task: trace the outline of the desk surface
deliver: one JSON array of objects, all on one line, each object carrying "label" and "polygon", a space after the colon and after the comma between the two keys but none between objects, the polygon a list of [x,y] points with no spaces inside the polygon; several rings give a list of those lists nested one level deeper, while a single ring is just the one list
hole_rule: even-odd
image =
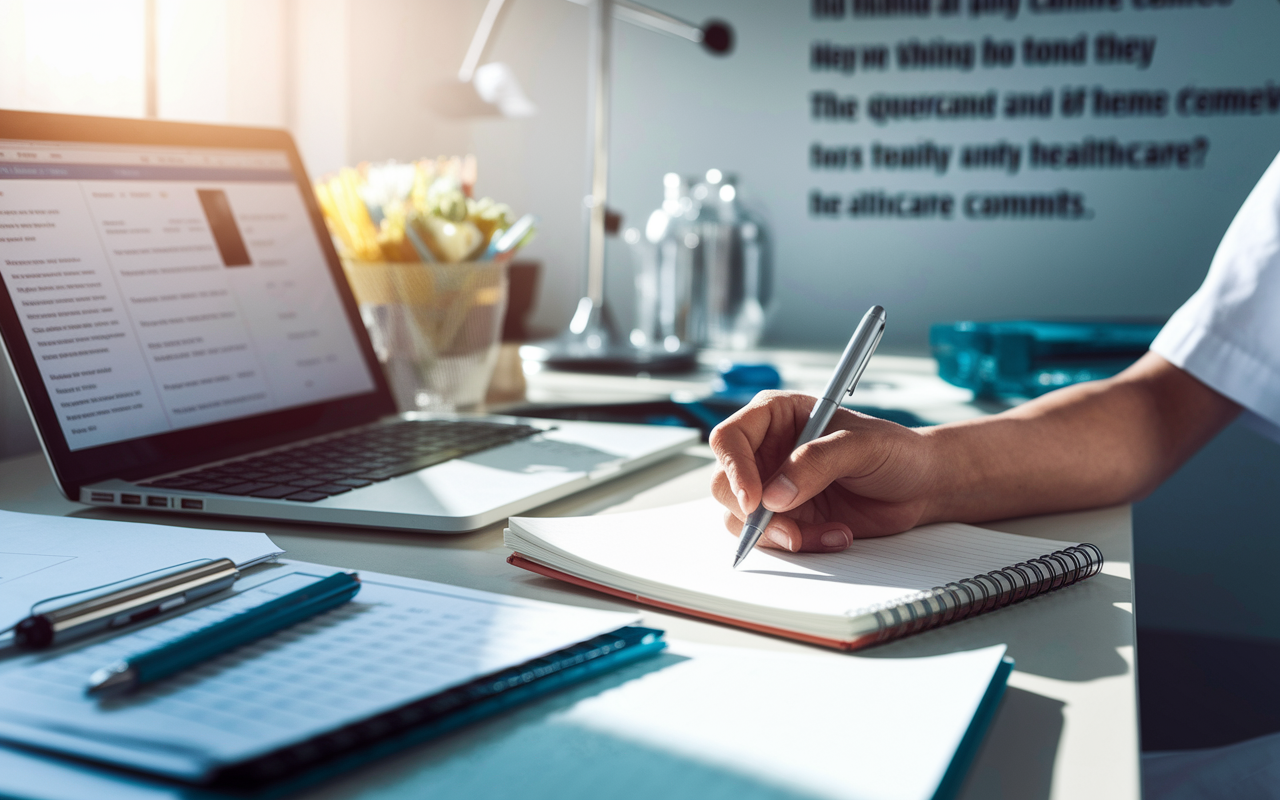
[{"label": "desk surface", "polygon": [[[1080,585],[987,615],[861,652],[858,657],[924,656],[1004,642],[1017,665],[1004,700],[960,796],[976,798],[1137,798],[1139,791],[1129,509],[1121,507],[991,524],[986,527],[1023,535],[1096,543],[1107,558],[1103,573]],[[40,455],[0,462],[0,508],[15,511],[148,521],[203,527],[266,531],[293,558],[442,582],[568,604],[615,609],[627,607],[607,597],[524,572],[505,563],[501,524],[463,535],[410,534],[223,519],[205,519],[88,509],[61,498]],[[714,458],[706,446],[697,446],[668,461],[530,512],[547,516],[601,514],[663,505],[706,496]],[[905,407],[935,422],[983,414],[954,395],[916,359],[878,359],[867,372],[885,406]],[[671,639],[754,648],[822,653],[831,658],[850,657],[810,646],[645,608],[645,623],[666,630]],[[634,400],[648,387],[657,395],[672,391],[665,382],[556,375],[531,377],[531,399],[561,401],[576,384],[575,399]],[[324,797],[395,797],[394,784],[411,782],[415,752],[395,758],[394,779],[377,766],[325,787]],[[820,364],[832,362],[824,355],[811,358],[818,381],[825,380]],[[792,378],[805,362],[792,362]]]}]

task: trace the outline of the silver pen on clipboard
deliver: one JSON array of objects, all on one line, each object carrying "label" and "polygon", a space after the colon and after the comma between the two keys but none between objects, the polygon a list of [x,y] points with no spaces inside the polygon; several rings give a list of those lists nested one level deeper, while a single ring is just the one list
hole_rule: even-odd
[{"label": "silver pen on clipboard", "polygon": [[31,615],[17,624],[14,629],[14,644],[23,649],[41,649],[75,639],[138,622],[182,606],[189,602],[230,587],[241,574],[231,559],[224,558],[203,563],[120,589],[108,592],[49,611]]}]

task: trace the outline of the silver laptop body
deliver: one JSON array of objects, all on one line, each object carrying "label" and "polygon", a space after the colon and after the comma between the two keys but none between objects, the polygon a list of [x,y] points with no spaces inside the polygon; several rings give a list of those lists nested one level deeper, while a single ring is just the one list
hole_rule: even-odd
[{"label": "silver laptop body", "polygon": [[397,414],[291,138],[282,131],[0,111],[0,327],[6,352],[60,488],[69,499],[100,506],[440,532],[469,531],[669,457],[697,440],[697,432],[683,428],[455,415]]},{"label": "silver laptop body", "polygon": [[[165,482],[165,474],[134,482],[112,479],[81,487],[79,500],[88,504],[290,520],[302,522],[442,532],[471,531],[675,455],[699,439],[696,431],[685,428],[488,416],[483,420],[535,427],[539,432],[512,442],[310,502],[222,494],[159,486]],[[447,415],[406,415],[404,419],[453,420]],[[212,462],[199,468],[214,468],[247,460],[237,459],[227,462]],[[290,447],[265,452],[290,452]]]}]

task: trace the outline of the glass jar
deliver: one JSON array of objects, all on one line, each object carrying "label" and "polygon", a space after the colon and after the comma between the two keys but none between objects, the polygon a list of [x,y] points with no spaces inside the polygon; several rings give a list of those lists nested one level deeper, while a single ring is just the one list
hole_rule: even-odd
[{"label": "glass jar", "polygon": [[743,206],[738,194],[736,177],[712,168],[690,193],[694,209],[691,228],[698,240],[693,270],[698,286],[694,293],[699,312],[694,326],[698,343],[718,349],[743,350],[757,347],[765,330],[772,296],[772,269],[768,236],[761,218]]},{"label": "glass jar", "polygon": [[698,237],[693,231],[688,216],[692,208],[687,183],[676,173],[668,173],[664,178],[664,203],[650,215],[643,231],[632,227],[624,233],[624,239],[630,247],[634,269],[635,322],[630,335],[631,344],[638,348],[675,352],[685,343],[696,343],[696,338],[691,327],[696,317],[694,292]]}]

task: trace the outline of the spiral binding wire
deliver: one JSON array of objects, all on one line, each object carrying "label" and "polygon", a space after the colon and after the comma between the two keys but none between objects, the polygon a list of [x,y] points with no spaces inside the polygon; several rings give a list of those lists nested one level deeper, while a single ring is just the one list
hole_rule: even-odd
[{"label": "spiral binding wire", "polygon": [[876,642],[883,642],[984,613],[1079,582],[1100,572],[1104,561],[1101,550],[1093,544],[1083,543],[1004,568],[932,589],[864,612],[874,614],[877,624]]}]

